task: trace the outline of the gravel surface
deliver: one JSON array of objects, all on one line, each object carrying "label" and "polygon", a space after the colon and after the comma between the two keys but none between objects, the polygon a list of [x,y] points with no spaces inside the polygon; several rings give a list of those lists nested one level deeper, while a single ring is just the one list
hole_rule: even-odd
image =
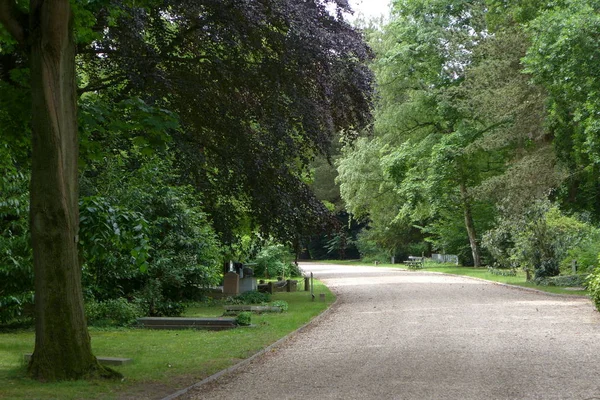
[{"label": "gravel surface", "polygon": [[183,399],[459,399],[600,399],[600,315],[586,298],[552,296],[472,279],[432,273],[383,268],[308,264],[302,266],[324,282],[339,296],[331,312],[275,350],[267,353],[232,373],[192,390]]}]

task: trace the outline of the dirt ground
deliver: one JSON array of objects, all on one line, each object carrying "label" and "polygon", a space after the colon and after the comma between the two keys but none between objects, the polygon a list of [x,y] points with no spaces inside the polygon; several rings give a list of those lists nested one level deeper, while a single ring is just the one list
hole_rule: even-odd
[{"label": "dirt ground", "polygon": [[383,268],[306,264],[303,268],[325,282],[338,296],[338,301],[327,315],[274,350],[266,353],[245,366],[216,380],[193,389],[178,399],[462,399],[600,399],[600,315],[586,298],[561,297],[523,290],[472,279],[425,272]]}]

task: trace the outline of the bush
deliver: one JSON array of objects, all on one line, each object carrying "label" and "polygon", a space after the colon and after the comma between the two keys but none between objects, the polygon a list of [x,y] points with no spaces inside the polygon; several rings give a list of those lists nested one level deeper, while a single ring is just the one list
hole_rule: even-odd
[{"label": "bush", "polygon": [[234,297],[228,297],[225,301],[226,304],[267,304],[270,300],[270,293],[263,293],[256,291],[249,291],[244,293],[243,293]]},{"label": "bush", "polygon": [[559,276],[549,277],[542,279],[536,280],[536,283],[542,286],[572,287],[586,287],[588,279],[588,274],[578,274],[574,275],[563,275]]},{"label": "bush", "polygon": [[287,311],[289,308],[289,306],[287,302],[282,300],[273,301],[271,305],[274,307],[278,307],[283,311]]},{"label": "bush", "polygon": [[489,272],[494,275],[501,276],[516,276],[517,274],[517,270],[513,268],[502,268],[488,267],[488,272]]},{"label": "bush", "polygon": [[236,319],[237,324],[240,325],[247,326],[251,324],[251,312],[244,311],[244,312],[239,313]]},{"label": "bush", "polygon": [[569,249],[573,249],[580,245],[593,227],[573,217],[564,215],[558,207],[547,201],[540,201],[531,206],[524,215],[515,217],[506,217],[501,219],[497,228],[484,235],[483,244],[498,265],[511,268],[520,267],[534,271],[535,280],[540,282],[545,278],[560,275],[560,262],[569,257]]},{"label": "bush", "polygon": [[595,305],[597,310],[600,311],[600,268],[597,267],[593,273],[588,276],[587,282],[587,288],[592,301]]},{"label": "bush", "polygon": [[[215,233],[201,207],[193,187],[177,185],[176,170],[170,157],[142,156],[132,149],[130,154],[116,154],[105,158],[94,167],[103,174],[82,177],[82,194],[87,195],[82,200],[80,239],[85,262],[83,280],[87,296],[102,300],[119,297],[137,297],[151,315],[163,315],[176,314],[181,308],[178,303],[182,301],[197,300],[202,297],[202,288],[218,283],[221,261],[221,250]],[[156,298],[151,298],[143,294],[149,284]]]},{"label": "bush", "polygon": [[98,326],[126,326],[134,324],[137,318],[143,317],[143,312],[138,304],[132,303],[123,298],[119,298],[98,302],[91,300],[85,303],[85,311],[88,322],[88,324]]},{"label": "bush", "polygon": [[[31,249],[28,219],[29,215],[29,204],[28,191],[29,177],[10,166],[5,166],[4,174],[0,178],[0,323],[7,323],[12,320],[31,316],[33,308],[33,258]],[[0,150],[1,162],[12,164],[10,154],[3,154]]]},{"label": "bush", "polygon": [[185,309],[185,303],[174,301],[164,297],[162,290],[162,282],[157,279],[149,279],[143,289],[135,293],[135,303],[138,304],[144,315],[155,317],[171,317],[180,316]]},{"label": "bush", "polygon": [[292,261],[294,257],[288,248],[281,244],[269,244],[260,251],[253,262],[256,263],[255,272],[256,276],[272,277],[281,276],[300,276],[301,274],[298,268]]},{"label": "bush", "polygon": [[568,274],[572,274],[572,263],[574,259],[577,263],[577,272],[592,273],[598,264],[598,254],[600,254],[600,229],[587,225],[588,227],[581,241],[569,249],[560,264],[561,273]]}]

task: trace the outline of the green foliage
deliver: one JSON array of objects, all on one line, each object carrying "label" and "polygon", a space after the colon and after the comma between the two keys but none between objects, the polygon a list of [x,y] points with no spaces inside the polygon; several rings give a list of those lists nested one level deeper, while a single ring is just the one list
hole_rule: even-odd
[{"label": "green foliage", "polygon": [[356,244],[360,255],[362,260],[366,262],[372,262],[376,261],[381,262],[387,262],[390,257],[389,252],[383,248],[379,246],[376,239],[373,234],[373,230],[367,230],[365,229],[358,234]]},{"label": "green foliage", "polygon": [[555,137],[554,144],[559,160],[571,171],[559,195],[566,209],[591,212],[595,221],[600,220],[600,196],[598,172],[600,157],[600,105],[598,93],[600,93],[600,64],[596,61],[600,55],[600,51],[597,45],[597,38],[600,33],[600,3],[596,0],[567,0],[555,4],[542,10],[534,20],[529,23],[528,27],[532,42],[524,61],[528,71],[536,82],[544,87],[549,93],[547,125],[551,128]]},{"label": "green foliage", "polygon": [[[82,246],[85,254],[84,281],[94,297],[101,299],[123,296],[132,297],[134,292],[141,293],[146,310],[151,314],[176,314],[181,310],[177,303],[183,300],[193,300],[202,297],[202,288],[217,283],[221,260],[221,251],[216,236],[191,187],[178,185],[175,178],[175,170],[171,157],[143,156],[135,145],[129,152],[121,151],[98,162],[89,163],[88,171],[82,182],[82,192],[87,194],[82,203]],[[101,176],[95,176],[96,171],[102,171]]]},{"label": "green foliage", "polygon": [[140,273],[148,271],[148,261],[150,249],[149,238],[149,226],[141,213],[125,209],[117,205],[111,205],[108,199],[97,196],[83,197],[80,203],[80,246],[83,258],[85,262],[83,266],[83,278],[85,290],[95,299],[107,299],[114,298],[124,295],[120,281],[138,277]]},{"label": "green foliage", "polygon": [[267,304],[270,300],[270,293],[264,293],[256,291],[249,291],[233,297],[228,297],[225,301],[226,304]]},{"label": "green foliage", "polygon": [[488,267],[488,272],[494,275],[503,276],[517,276],[517,270],[513,268],[508,269],[504,268],[500,268]]},{"label": "green foliage", "polygon": [[578,240],[570,246],[560,264],[561,273],[566,274],[572,274],[572,262],[576,260],[577,266],[577,272],[588,273],[593,272],[598,264],[598,256],[600,253],[600,229],[589,224],[588,221],[582,229],[582,233]]},{"label": "green foliage", "polygon": [[593,273],[588,276],[587,287],[590,297],[595,305],[596,309],[600,311],[600,267],[596,267]]},{"label": "green foliage", "polygon": [[536,280],[558,275],[560,271],[559,265],[565,259],[569,259],[569,250],[585,242],[586,237],[590,231],[591,227],[575,218],[564,215],[557,206],[547,202],[537,202],[529,208],[525,215],[501,219],[497,228],[488,232],[484,237],[483,246],[487,248],[497,265],[506,268],[512,268],[521,267],[534,271]]},{"label": "green foliage", "polygon": [[393,19],[379,32],[375,32],[371,41],[377,55],[373,68],[381,91],[376,114],[375,137],[363,139],[346,147],[338,168],[341,193],[350,210],[358,217],[368,216],[373,238],[386,250],[395,253],[402,246],[397,231],[415,228],[422,232],[416,241],[433,243],[433,247],[457,253],[472,245],[462,258],[471,258],[470,254],[477,253],[476,262],[480,259],[476,244],[480,234],[494,219],[488,198],[477,197],[473,189],[491,174],[489,165],[502,162],[473,144],[492,128],[493,123],[482,122],[463,107],[463,95],[458,89],[468,77],[467,70],[475,61],[474,50],[487,36],[484,21],[485,5],[481,2],[461,3],[452,8],[440,1],[411,0],[394,3]]},{"label": "green foliage", "polygon": [[85,313],[89,325],[96,326],[129,326],[134,324],[137,318],[143,317],[144,313],[142,309],[138,304],[130,302],[123,298],[117,298],[98,302],[94,300],[88,300],[85,304]]},{"label": "green foliage", "polygon": [[[96,158],[104,148],[97,143],[98,137],[118,130],[120,140],[131,139],[145,152],[167,143],[176,150],[183,178],[207,194],[204,209],[210,213],[216,229],[225,243],[232,244],[240,238],[240,225],[251,224],[253,229],[287,242],[333,225],[331,214],[309,189],[305,181],[309,162],[317,153],[327,153],[333,137],[343,131],[348,138],[369,125],[371,118],[372,75],[366,64],[372,55],[358,30],[327,12],[326,3],[341,11],[347,6],[322,0],[299,3],[295,0],[247,3],[229,0],[218,2],[193,2],[170,0],[128,3],[85,2],[76,9],[78,33],[89,41],[78,57],[78,71],[82,88],[82,146],[85,154]],[[197,28],[197,15],[202,15],[202,30]],[[171,143],[160,136],[167,132]],[[92,34],[102,36],[94,40]]]},{"label": "green foliage", "polygon": [[271,305],[275,307],[279,307],[282,311],[288,311],[289,307],[289,303],[283,300],[276,300],[271,303]]},{"label": "green foliage", "polygon": [[234,242],[230,243],[225,253],[224,259],[229,260],[236,260],[243,263],[247,262],[255,257],[260,249],[262,240],[257,231],[250,231],[249,227],[242,225],[237,229],[240,233]]},{"label": "green foliage", "polygon": [[543,286],[573,287],[586,287],[588,280],[588,274],[577,274],[575,275],[564,275],[549,277],[544,278],[536,280],[536,284]]},{"label": "green foliage", "polygon": [[87,93],[80,98],[78,118],[80,142],[80,164],[86,165],[90,162],[102,160],[106,153],[107,146],[121,150],[128,150],[133,144],[139,153],[150,156],[159,151],[164,151],[172,140],[172,135],[179,127],[178,117],[168,110],[148,103],[137,97],[131,97],[115,103],[109,97],[94,93]]},{"label": "green foliage", "polygon": [[176,301],[166,296],[163,282],[159,279],[153,278],[145,281],[142,289],[133,293],[134,301],[142,311],[144,315],[148,316],[159,317],[163,316],[167,317],[180,316],[185,309],[185,304],[182,302]]},{"label": "green foliage", "polygon": [[29,177],[14,166],[12,157],[6,151],[0,142],[0,165],[5,173],[0,176],[0,323],[5,323],[24,314],[31,314],[33,306],[33,261],[28,222],[28,212],[29,206],[28,191]]},{"label": "green foliage", "polygon": [[252,312],[245,311],[239,313],[236,318],[236,321],[238,325],[247,326],[251,325]]},{"label": "green foliage", "polygon": [[281,244],[273,244],[271,243],[262,248],[256,257],[252,262],[257,264],[255,268],[255,275],[265,277],[292,276],[298,276],[299,272],[296,266],[292,262],[294,256],[287,247]]}]

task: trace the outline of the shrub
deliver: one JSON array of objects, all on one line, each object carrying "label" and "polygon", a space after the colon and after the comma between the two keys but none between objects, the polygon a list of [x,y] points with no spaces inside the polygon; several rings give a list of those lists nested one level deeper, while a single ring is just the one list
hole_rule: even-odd
[{"label": "shrub", "polygon": [[86,292],[86,296],[101,300],[113,299],[129,294],[130,286],[135,285],[133,282],[142,278],[144,273],[148,268],[148,260],[150,248],[148,235],[149,231],[148,223],[141,213],[129,210],[116,204],[107,198],[98,196],[89,196],[80,199],[80,227],[79,242],[81,254],[84,260],[82,280]]},{"label": "shrub", "polygon": [[[220,271],[221,251],[216,235],[201,207],[193,187],[177,185],[176,171],[171,158],[155,156],[147,157],[140,155],[133,148],[130,153],[115,154],[104,159],[94,167],[103,172],[98,176],[83,176],[82,181],[82,194],[81,231],[80,237],[85,261],[83,278],[87,296],[102,300],[119,297],[137,297],[151,315],[177,313],[179,301],[196,300],[202,298],[202,288],[217,283]],[[160,297],[154,299],[141,294],[149,284],[153,287],[151,291]]]},{"label": "shrub", "polygon": [[123,298],[119,298],[98,302],[91,300],[86,302],[85,307],[85,311],[88,322],[88,324],[98,326],[126,326],[131,325],[136,322],[136,319],[143,316],[143,312],[138,304],[132,303]]},{"label": "shrub", "polygon": [[262,293],[257,291],[250,291],[243,293],[234,297],[228,297],[225,301],[226,304],[264,304],[270,302],[270,294],[266,293]]},{"label": "shrub", "polygon": [[144,315],[156,317],[169,317],[180,316],[185,309],[185,303],[174,301],[164,297],[162,290],[162,282],[157,279],[149,279],[142,290],[135,292],[135,303],[138,304]]},{"label": "shrub", "polygon": [[586,287],[588,279],[588,274],[578,274],[574,275],[563,275],[559,276],[549,277],[542,279],[536,280],[536,283],[543,286],[573,287]]},{"label": "shrub", "polygon": [[600,229],[588,225],[588,228],[579,243],[570,248],[560,264],[561,273],[572,274],[572,263],[574,259],[577,263],[577,268],[578,272],[591,273],[598,264],[598,254],[600,254]]},{"label": "shrub", "polygon": [[282,300],[278,300],[271,303],[271,305],[275,307],[279,307],[282,311],[287,311],[289,308],[289,306],[287,302]]},{"label": "shrub", "polygon": [[285,276],[298,276],[302,274],[294,263],[292,264],[293,256],[287,247],[281,244],[269,244],[260,251],[253,262],[256,263],[255,275],[268,277]]},{"label": "shrub", "polygon": [[33,259],[31,247],[28,221],[29,211],[29,204],[28,191],[29,177],[10,165],[12,161],[10,154],[3,154],[0,150],[1,162],[6,162],[5,170],[0,179],[0,323],[6,323],[12,320],[31,316],[33,307]]},{"label": "shrub", "polygon": [[595,305],[597,310],[600,311],[600,268],[597,267],[593,273],[589,275],[587,282],[587,288],[592,301]]},{"label": "shrub", "polygon": [[488,272],[489,272],[494,275],[503,276],[516,276],[517,274],[517,270],[513,268],[502,268],[488,267]]},{"label": "shrub", "polygon": [[247,326],[251,324],[251,312],[244,311],[244,312],[239,313],[236,319],[237,324],[240,325]]},{"label": "shrub", "polygon": [[483,244],[498,265],[511,268],[520,267],[534,271],[536,281],[541,281],[545,278],[560,274],[560,263],[569,256],[568,251],[579,245],[590,232],[591,226],[573,217],[563,214],[558,207],[547,201],[541,201],[532,205],[524,215],[515,217],[505,217],[501,219],[497,228],[485,234]]}]

